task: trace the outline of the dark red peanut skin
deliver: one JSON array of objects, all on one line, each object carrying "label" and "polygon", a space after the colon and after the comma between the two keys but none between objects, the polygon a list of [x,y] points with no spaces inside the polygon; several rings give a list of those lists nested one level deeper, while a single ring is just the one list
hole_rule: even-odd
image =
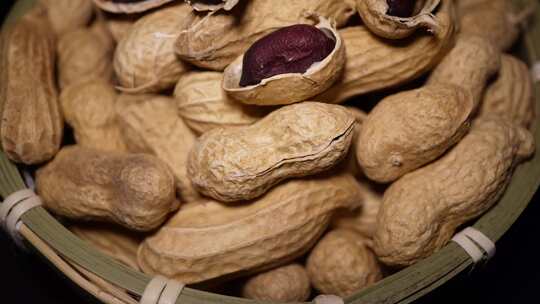
[{"label": "dark red peanut skin", "polygon": [[305,73],[313,63],[321,61],[329,55],[335,47],[336,41],[328,36],[325,32],[313,26],[304,24],[296,24],[276,31],[264,37],[253,44],[245,54],[243,61],[243,70],[240,82],[240,86],[244,87],[258,84],[264,79],[277,75],[288,73]]},{"label": "dark red peanut skin", "polygon": [[387,15],[398,17],[404,17],[402,18],[410,17],[413,15],[416,2],[415,0],[387,0],[387,5],[388,3],[389,8],[387,12]]}]

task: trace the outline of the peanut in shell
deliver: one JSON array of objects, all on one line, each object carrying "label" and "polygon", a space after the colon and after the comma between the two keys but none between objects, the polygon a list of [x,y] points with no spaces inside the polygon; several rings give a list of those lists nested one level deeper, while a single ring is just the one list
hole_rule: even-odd
[{"label": "peanut in shell", "polygon": [[161,9],[144,16],[136,22],[118,44],[114,57],[114,68],[119,84],[119,90],[130,93],[156,93],[166,89],[174,87],[180,76],[188,70],[188,66],[175,55],[173,46],[176,39],[189,23],[192,18],[191,9],[188,5],[183,3]]},{"label": "peanut in shell", "polygon": [[332,26],[328,20],[321,17],[316,27],[321,30],[325,30],[332,33],[335,44],[333,51],[323,60],[315,63],[304,73],[288,73],[276,75],[262,80],[259,84],[243,87],[239,84],[244,70],[244,55],[240,56],[227,67],[224,72],[223,83],[223,88],[229,96],[246,104],[263,105],[278,105],[289,104],[303,101],[321,93],[329,88],[338,79],[342,72],[345,64],[345,48],[342,39],[336,29]]},{"label": "peanut in shell", "polygon": [[[440,24],[433,14],[435,10],[442,0],[430,0],[408,1],[414,3],[413,15],[400,17],[388,14],[390,9],[388,0],[357,0],[357,8],[363,22],[372,32],[381,37],[389,39],[401,39],[409,36],[415,32],[418,28],[425,28],[429,31],[435,33],[440,30]],[[399,2],[405,2],[404,0],[400,0]]]},{"label": "peanut in shell", "polygon": [[226,128],[250,125],[259,120],[269,113],[272,108],[265,108],[251,105],[247,105],[233,99],[223,90],[221,85],[223,77],[223,73],[210,71],[192,71],[181,76],[176,86],[174,93],[179,114],[187,125],[197,134],[199,135],[216,128]]},{"label": "peanut in shell", "polygon": [[335,1],[317,0],[279,1],[255,0],[244,1],[229,12],[222,11],[205,15],[198,14],[179,36],[175,45],[176,52],[181,58],[199,67],[218,71],[222,71],[237,58],[243,54],[254,42],[279,28],[295,24],[317,24],[311,16],[316,15],[335,21],[338,27],[343,26],[356,12],[356,5],[354,0]]},{"label": "peanut in shell", "polygon": [[188,284],[196,283],[218,278],[227,279],[287,264],[308,251],[325,231],[335,210],[341,208],[352,208],[357,206],[358,189],[357,184],[352,176],[344,174],[293,180],[281,184],[250,204],[228,205],[215,202],[201,203],[179,211],[155,234],[145,240],[139,249],[138,260],[141,269],[148,274],[160,274]]},{"label": "peanut in shell", "polygon": [[273,112],[253,125],[231,129],[215,129],[202,135],[190,152],[188,163],[188,175],[194,187],[203,194],[223,202],[241,201],[256,198],[284,179],[312,175],[332,168],[347,155],[354,131],[355,121],[351,114],[344,107],[313,102],[305,102],[287,106]]},{"label": "peanut in shell", "polygon": [[377,227],[374,240],[374,249],[380,260],[388,265],[399,267],[411,265],[433,254],[448,243],[458,227],[482,214],[498,201],[510,181],[514,167],[534,153],[535,146],[533,137],[527,130],[506,120],[493,116],[482,116],[475,120],[470,132],[452,149],[440,159],[429,165],[406,175],[392,185],[385,193],[377,221]]}]

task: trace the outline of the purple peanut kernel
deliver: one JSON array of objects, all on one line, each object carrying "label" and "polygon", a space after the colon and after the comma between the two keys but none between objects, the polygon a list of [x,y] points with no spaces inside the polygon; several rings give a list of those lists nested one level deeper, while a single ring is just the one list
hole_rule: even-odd
[{"label": "purple peanut kernel", "polygon": [[388,11],[385,13],[388,15],[405,18],[407,17],[411,17],[413,15],[416,2],[415,0],[387,0],[387,3],[389,7]]},{"label": "purple peanut kernel", "polygon": [[259,84],[264,79],[277,75],[288,73],[304,73],[315,63],[323,60],[335,49],[336,39],[331,31],[325,30],[321,30],[314,26],[302,24],[298,24],[282,28],[262,38],[254,43],[246,52],[243,59],[243,70],[240,82],[241,87]]}]

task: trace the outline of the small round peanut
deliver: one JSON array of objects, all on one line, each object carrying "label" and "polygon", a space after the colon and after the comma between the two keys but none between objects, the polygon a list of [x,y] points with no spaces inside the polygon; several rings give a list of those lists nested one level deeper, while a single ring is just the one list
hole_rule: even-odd
[{"label": "small round peanut", "polygon": [[308,257],[306,268],[313,284],[316,289],[325,294],[333,294],[342,297],[349,296],[356,292],[373,284],[382,278],[382,272],[375,256],[368,246],[369,242],[367,238],[351,230],[344,229],[332,230],[324,237],[319,242]]},{"label": "small round peanut", "polygon": [[244,285],[242,293],[244,297],[257,300],[265,301],[288,302],[299,302],[308,300],[311,290],[311,284],[307,273],[304,267],[298,264],[290,264],[257,275],[249,279]]}]

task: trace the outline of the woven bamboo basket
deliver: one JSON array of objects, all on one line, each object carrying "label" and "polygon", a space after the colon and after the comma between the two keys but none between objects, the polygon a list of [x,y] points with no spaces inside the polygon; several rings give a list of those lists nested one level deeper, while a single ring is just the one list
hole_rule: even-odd
[{"label": "woven bamboo basket", "polygon": [[[23,215],[19,231],[32,249],[45,258],[68,278],[100,301],[107,304],[136,304],[152,278],[144,274],[133,270],[100,253],[74,235],[62,225],[43,208],[37,207]],[[455,243],[450,242],[446,247],[428,258],[388,277],[371,287],[353,295],[344,301],[348,304],[373,303],[410,303],[428,293],[473,265],[473,261],[465,251]],[[518,218],[532,198],[540,183],[540,153],[536,153],[535,157],[518,167],[506,192],[498,204],[473,223],[473,227],[479,230],[492,240],[497,242]],[[4,198],[17,191],[28,188],[17,166],[8,160],[2,151],[0,154],[0,195]],[[526,26],[518,50],[519,56],[531,65],[540,60],[540,21]],[[210,293],[189,288],[184,288],[176,303],[189,304],[215,303],[225,304],[258,303],[254,301]],[[4,25],[11,23],[32,7],[36,0],[19,0],[15,4]],[[540,126],[536,122],[533,128],[537,146],[536,150],[540,152]],[[536,108],[540,110],[540,84],[535,86]],[[533,20],[540,20],[540,7],[537,7]],[[523,3],[519,0],[511,0],[519,5]]]}]

